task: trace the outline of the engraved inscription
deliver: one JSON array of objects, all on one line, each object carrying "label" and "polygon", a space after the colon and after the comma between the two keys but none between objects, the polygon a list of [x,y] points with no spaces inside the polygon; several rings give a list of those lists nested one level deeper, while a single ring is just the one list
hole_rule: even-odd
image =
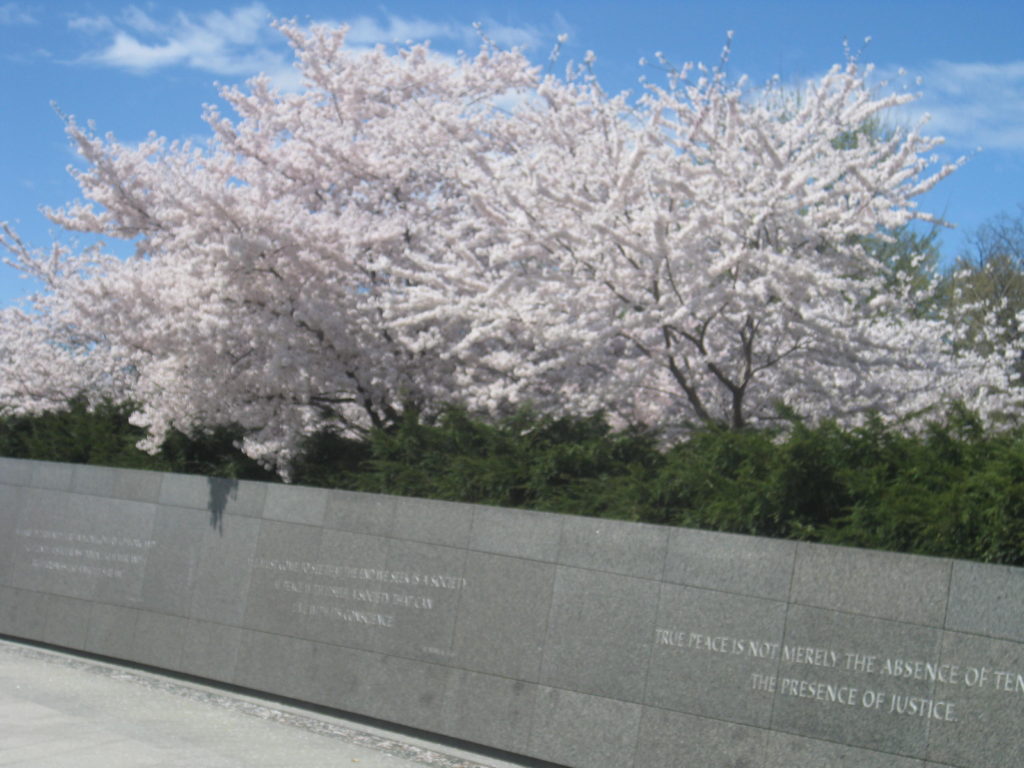
[{"label": "engraved inscription", "polygon": [[[856,650],[779,643],[760,639],[666,628],[656,628],[653,645],[670,648],[678,652],[695,653],[721,658],[731,656],[769,664],[774,671],[751,672],[748,691],[811,700],[827,705],[873,710],[886,715],[923,718],[930,721],[957,722],[964,710],[961,702],[897,692],[885,684],[892,681],[917,681],[1024,695],[1024,673],[1014,670],[1004,670],[980,664],[964,665],[913,658],[863,653]],[[858,685],[827,679],[832,671],[850,673],[863,682]]]},{"label": "engraved inscription", "polygon": [[116,579],[123,577],[128,568],[144,566],[149,551],[155,544],[155,540],[123,536],[65,532],[35,528],[17,528],[15,533],[19,540],[23,551],[31,555],[31,568],[64,572],[83,576]]},{"label": "engraved inscription", "polygon": [[[279,574],[271,583],[274,590],[295,594],[296,598],[291,604],[293,612],[310,617],[316,617],[369,626],[394,628],[397,614],[434,610],[439,596],[460,590],[466,586],[466,580],[460,577],[443,574],[359,567],[339,564],[268,558],[252,558],[253,568]],[[432,594],[420,594],[425,590]]]}]

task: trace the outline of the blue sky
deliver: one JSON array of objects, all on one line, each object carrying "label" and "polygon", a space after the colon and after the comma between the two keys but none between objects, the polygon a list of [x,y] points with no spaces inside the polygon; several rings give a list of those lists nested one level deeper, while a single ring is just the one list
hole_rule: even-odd
[{"label": "blue sky", "polygon": [[[967,154],[969,162],[927,196],[921,205],[958,226],[942,236],[944,256],[952,258],[965,246],[965,237],[986,219],[1001,212],[1017,214],[1024,197],[1024,8],[1020,0],[886,0],[786,0],[692,0],[688,2],[578,2],[574,0],[362,3],[323,0],[126,3],[111,0],[0,0],[0,221],[9,221],[28,243],[42,247],[61,236],[39,210],[75,200],[79,191],[65,169],[75,161],[53,106],[127,142],[139,141],[150,131],[173,138],[206,136],[201,105],[217,101],[216,83],[236,83],[264,70],[284,83],[292,76],[289,50],[269,21],[281,17],[351,24],[350,41],[365,44],[428,40],[442,52],[477,48],[472,22],[481,22],[487,34],[501,44],[522,46],[537,63],[544,63],[558,35],[568,34],[562,57],[580,59],[588,49],[597,54],[596,72],[607,90],[636,89],[641,74],[655,80],[658,71],[637,64],[660,51],[672,62],[717,61],[728,30],[736,32],[728,71],[763,81],[776,73],[792,84],[818,75],[843,58],[844,39],[884,74],[906,69],[912,87],[924,94],[913,109],[933,116],[927,132],[947,137],[943,153],[951,159]],[[0,266],[0,307],[31,291],[32,285]]]}]

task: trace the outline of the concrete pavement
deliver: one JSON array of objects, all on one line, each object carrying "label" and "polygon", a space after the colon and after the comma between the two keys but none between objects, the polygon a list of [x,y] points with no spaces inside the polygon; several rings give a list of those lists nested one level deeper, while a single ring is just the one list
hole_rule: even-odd
[{"label": "concrete pavement", "polygon": [[0,639],[0,767],[11,768],[334,768],[520,768],[538,763],[509,761],[453,745],[438,743],[368,724],[129,667]]}]

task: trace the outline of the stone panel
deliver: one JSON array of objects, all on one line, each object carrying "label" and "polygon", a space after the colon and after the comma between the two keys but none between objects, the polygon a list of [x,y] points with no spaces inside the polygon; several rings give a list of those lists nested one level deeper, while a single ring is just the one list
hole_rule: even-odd
[{"label": "stone panel", "polygon": [[798,545],[791,598],[796,603],[933,626],[943,626],[952,564],[949,560],[884,552],[802,543]]},{"label": "stone panel", "polygon": [[151,536],[155,509],[153,505],[123,500],[25,489],[29,502],[17,530],[15,549],[20,551],[23,576],[37,588],[71,596],[130,604],[138,603],[144,569],[154,543]]},{"label": "stone panel", "polygon": [[13,625],[13,607],[16,593],[20,591],[12,587],[6,586],[0,581],[0,635],[13,635],[12,627]]},{"label": "stone panel", "polygon": [[138,663],[174,670],[179,669],[183,650],[185,633],[188,626],[188,619],[146,611],[139,611],[133,635],[131,655],[127,658]]},{"label": "stone panel", "polygon": [[12,517],[16,517],[23,505],[23,496],[24,486],[13,484],[0,482],[0,514],[8,514]]},{"label": "stone panel", "polygon": [[45,631],[48,601],[53,597],[44,593],[5,587],[0,589],[0,633],[28,639],[41,639]]},{"label": "stone panel", "polygon": [[788,600],[796,550],[796,542],[681,528],[669,530],[668,554],[664,577],[667,582],[784,601]]},{"label": "stone panel", "polygon": [[381,537],[336,530],[323,530],[317,547],[311,550],[319,571],[304,578],[304,584],[310,585],[309,592],[291,594],[289,599],[303,617],[305,636],[322,642],[381,651],[387,646],[387,637],[395,628],[397,606],[392,606],[392,595],[403,592],[381,578],[387,568],[387,556],[390,540]]},{"label": "stone panel", "polygon": [[158,507],[155,511],[155,517],[151,537],[155,544],[148,551],[139,605],[149,610],[179,616],[188,616],[205,532],[210,527],[207,514],[201,510],[170,507]]},{"label": "stone panel", "polygon": [[634,760],[642,707],[636,704],[554,688],[540,687],[537,692],[531,734],[531,755],[572,768],[593,768],[597,766],[646,768]]},{"label": "stone panel", "polygon": [[[935,682],[928,677],[926,664],[939,661],[941,636],[939,629],[802,606],[790,606],[784,641],[779,653],[779,666],[774,685],[773,729],[909,757],[925,758],[928,737],[936,721],[912,715],[907,702],[934,699]],[[761,690],[756,695],[767,696],[769,692]]]},{"label": "stone panel", "polygon": [[775,675],[779,664],[778,649],[783,640],[787,608],[786,603],[702,589],[665,584],[662,588],[657,624],[648,640],[653,647],[645,703],[662,708],[739,723],[767,727],[771,719],[772,696],[755,694],[754,683],[758,675],[766,679]]},{"label": "stone panel", "polygon": [[241,640],[244,630],[237,627],[211,622],[190,619],[186,628],[184,637],[179,671],[224,682],[234,680],[234,672]]},{"label": "stone panel", "polygon": [[325,518],[329,493],[328,489],[272,484],[266,488],[266,498],[264,503],[263,516],[267,519],[293,523],[301,523],[312,526],[323,526]]},{"label": "stone panel", "polygon": [[18,516],[8,574],[10,584],[19,588],[90,599],[94,594],[99,571],[90,570],[81,553],[80,538],[90,533],[90,520],[68,517],[68,502],[73,497],[65,492],[25,487],[22,491],[22,508]]},{"label": "stone panel", "polygon": [[392,540],[388,548],[386,572],[378,587],[368,586],[389,593],[388,611],[382,606],[376,612],[392,619],[381,635],[382,643],[378,650],[410,659],[418,659],[428,662],[445,662],[453,651],[456,621],[463,592],[467,584],[465,577],[467,550],[412,541]]},{"label": "stone panel", "polygon": [[163,478],[159,500],[160,505],[197,509],[208,509],[210,496],[209,487],[209,479],[203,476],[172,473],[165,473]]},{"label": "stone panel", "polygon": [[75,465],[53,462],[31,461],[32,470],[29,485],[35,488],[65,491],[72,489]]},{"label": "stone panel", "polygon": [[438,733],[445,732],[445,704],[448,681],[454,671],[448,667],[391,656],[371,656],[372,663],[368,664],[365,670],[367,684],[371,686],[371,690],[394,692],[399,695],[378,695],[368,697],[369,708],[364,713],[384,720]]},{"label": "stone panel", "polygon": [[133,652],[134,634],[139,612],[130,608],[97,603],[93,603],[90,613],[85,649],[92,653],[122,659],[130,659]]},{"label": "stone panel", "polygon": [[218,478],[209,478],[208,484],[210,495],[210,509],[215,512],[219,505],[223,503],[223,510],[222,514],[255,517],[262,517],[264,513],[267,492],[270,484],[261,482],[240,480],[229,480]]},{"label": "stone panel", "polygon": [[224,517],[220,528],[205,527],[189,614],[190,618],[241,626],[245,613],[245,603],[249,585],[252,559],[256,548],[260,523],[258,519],[229,515]]},{"label": "stone panel", "polygon": [[934,699],[950,702],[948,717],[932,722],[929,737],[928,759],[942,763],[973,766],[1024,766],[1024,740],[1021,729],[1024,718],[1024,646],[1018,643],[987,638],[972,634],[948,632],[943,636],[941,662],[948,674],[935,685]]},{"label": "stone panel", "polygon": [[262,517],[264,512],[269,484],[261,482],[240,480],[229,480],[218,478],[209,478],[208,486],[210,492],[211,508],[214,512],[219,504],[223,504],[223,514],[254,517]]},{"label": "stone panel", "polygon": [[0,457],[0,483],[23,486],[31,484],[32,476],[35,462],[27,460]]},{"label": "stone panel", "polygon": [[265,520],[260,527],[259,540],[252,560],[252,571],[247,595],[244,626],[255,630],[299,637],[303,636],[306,616],[300,609],[310,602],[322,599],[313,591],[323,584],[324,578],[314,572],[323,566],[309,556],[319,549],[321,530],[310,526],[288,524]]},{"label": "stone panel", "polygon": [[461,670],[453,670],[447,683],[446,696],[443,707],[444,719],[443,733],[456,735],[461,739],[484,744],[513,753],[523,754],[528,752],[531,726],[536,695],[536,686],[517,680]]},{"label": "stone panel", "polygon": [[563,520],[562,516],[536,512],[480,506],[475,508],[471,538],[469,547],[474,550],[554,563],[558,557]]},{"label": "stone panel", "polygon": [[1024,642],[1024,569],[965,562],[955,562],[953,566],[949,603],[945,626],[950,629]]},{"label": "stone panel", "polygon": [[336,490],[332,490],[328,498],[325,520],[325,527],[355,533],[379,536],[390,536],[394,525],[396,498],[391,496]]},{"label": "stone panel", "polygon": [[23,487],[14,485],[0,484],[0,585],[9,583],[10,577],[10,572],[13,567],[15,547],[19,545],[19,539],[16,533],[18,527],[19,511],[22,507]]},{"label": "stone panel", "polygon": [[559,566],[557,572],[541,678],[542,684],[636,703],[643,700],[647,666],[651,655],[658,601],[659,586],[656,582],[608,573]]},{"label": "stone panel", "polygon": [[[728,766],[732,768],[761,768],[768,732],[760,729],[648,707],[643,712],[638,741],[635,763],[636,768],[678,768],[682,766]],[[804,763],[792,763],[786,767],[791,768]]]},{"label": "stone panel", "polygon": [[475,507],[471,505],[414,498],[395,497],[394,521],[391,535],[399,539],[464,548],[468,545],[471,531]]},{"label": "stone panel", "polygon": [[466,583],[461,598],[451,659],[439,658],[458,667],[500,675],[517,680],[536,682],[539,678],[555,578],[555,565],[471,551],[467,559],[465,574]]},{"label": "stone panel", "polygon": [[558,560],[560,564],[598,570],[650,579],[661,579],[663,571],[667,548],[669,528],[613,520],[572,516],[565,516],[562,526],[562,535]]},{"label": "stone panel", "polygon": [[71,490],[76,493],[107,497],[113,497],[115,482],[119,470],[114,468],[90,465],[75,465],[73,472],[73,479]]},{"label": "stone panel", "polygon": [[75,554],[55,557],[67,570],[63,572],[72,586],[64,593],[85,597],[102,602],[134,606],[140,604],[147,562],[156,542],[152,537],[156,507],[149,503],[80,495],[74,495],[68,501],[68,526],[80,536],[79,540],[70,543],[69,547]]},{"label": "stone panel", "polygon": [[163,474],[151,471],[131,469],[116,469],[112,497],[126,500],[155,503],[159,501]]},{"label": "stone panel", "polygon": [[261,517],[266,494],[266,483],[170,473],[164,475],[159,500],[162,505],[206,510],[210,514],[212,523],[216,525],[225,514]]},{"label": "stone panel", "polygon": [[68,500],[72,497],[67,492],[53,489],[40,489],[29,486],[24,486],[22,491],[20,512],[27,525],[37,526],[41,520],[45,521],[51,516],[63,514],[67,510]]},{"label": "stone panel", "polygon": [[63,514],[66,510],[71,495],[64,491],[51,489],[42,489],[26,486],[23,490],[21,498],[22,507],[20,511],[23,515],[27,515],[26,524],[36,525],[40,520],[46,520],[48,516]]},{"label": "stone panel", "polygon": [[83,651],[86,645],[88,625],[92,605],[90,601],[51,595],[47,601],[45,625],[41,639],[47,643]]},{"label": "stone panel", "polygon": [[381,660],[380,654],[323,643],[313,643],[312,662],[313,683],[310,692],[310,700],[315,703],[345,711],[367,714],[373,711],[376,700],[380,698],[379,678],[376,674]]},{"label": "stone panel", "polygon": [[768,735],[768,745],[763,768],[792,768],[797,765],[803,768],[931,768],[921,760],[895,756],[891,754],[847,746],[830,742],[774,732]]},{"label": "stone panel", "polygon": [[292,698],[303,699],[313,687],[313,643],[292,637],[246,630],[242,635],[233,677],[234,684]]}]

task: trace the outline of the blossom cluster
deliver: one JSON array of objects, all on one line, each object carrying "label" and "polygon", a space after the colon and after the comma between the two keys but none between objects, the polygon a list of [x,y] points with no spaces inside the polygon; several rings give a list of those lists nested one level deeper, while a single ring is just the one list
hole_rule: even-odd
[{"label": "blossom cluster", "polygon": [[452,401],[492,414],[525,403],[553,412],[609,411],[624,422],[757,424],[774,417],[781,403],[810,418],[854,419],[871,410],[899,417],[957,397],[988,413],[1008,407],[1005,359],[958,348],[956,325],[918,311],[926,285],[899,278],[864,245],[915,220],[931,220],[914,201],[955,168],[936,165],[932,155],[940,141],[914,130],[864,131],[912,95],[870,88],[870,70],[851,58],[796,93],[772,84],[760,89],[699,66],[672,70],[664,86],[647,85],[640,97],[606,93],[586,69],[545,76],[521,53],[484,44],[477,56],[445,57],[426,47],[348,51],[343,28],[283,25],[305,83],[300,93],[280,93],[263,76],[221,93],[234,118],[208,107],[209,141],[201,145],[153,136],[135,147],[98,135],[69,118],[66,127],[88,167],[75,173],[84,199],[48,214],[63,229],[135,242],[136,256],[122,261],[97,250],[34,252],[6,228],[2,240],[22,267],[47,285],[28,309],[6,309],[0,337],[0,405],[27,411],[58,407],[75,393],[132,401],[155,449],[169,431],[230,423],[245,429],[245,452],[285,471],[305,437],[323,428],[352,433]]}]

